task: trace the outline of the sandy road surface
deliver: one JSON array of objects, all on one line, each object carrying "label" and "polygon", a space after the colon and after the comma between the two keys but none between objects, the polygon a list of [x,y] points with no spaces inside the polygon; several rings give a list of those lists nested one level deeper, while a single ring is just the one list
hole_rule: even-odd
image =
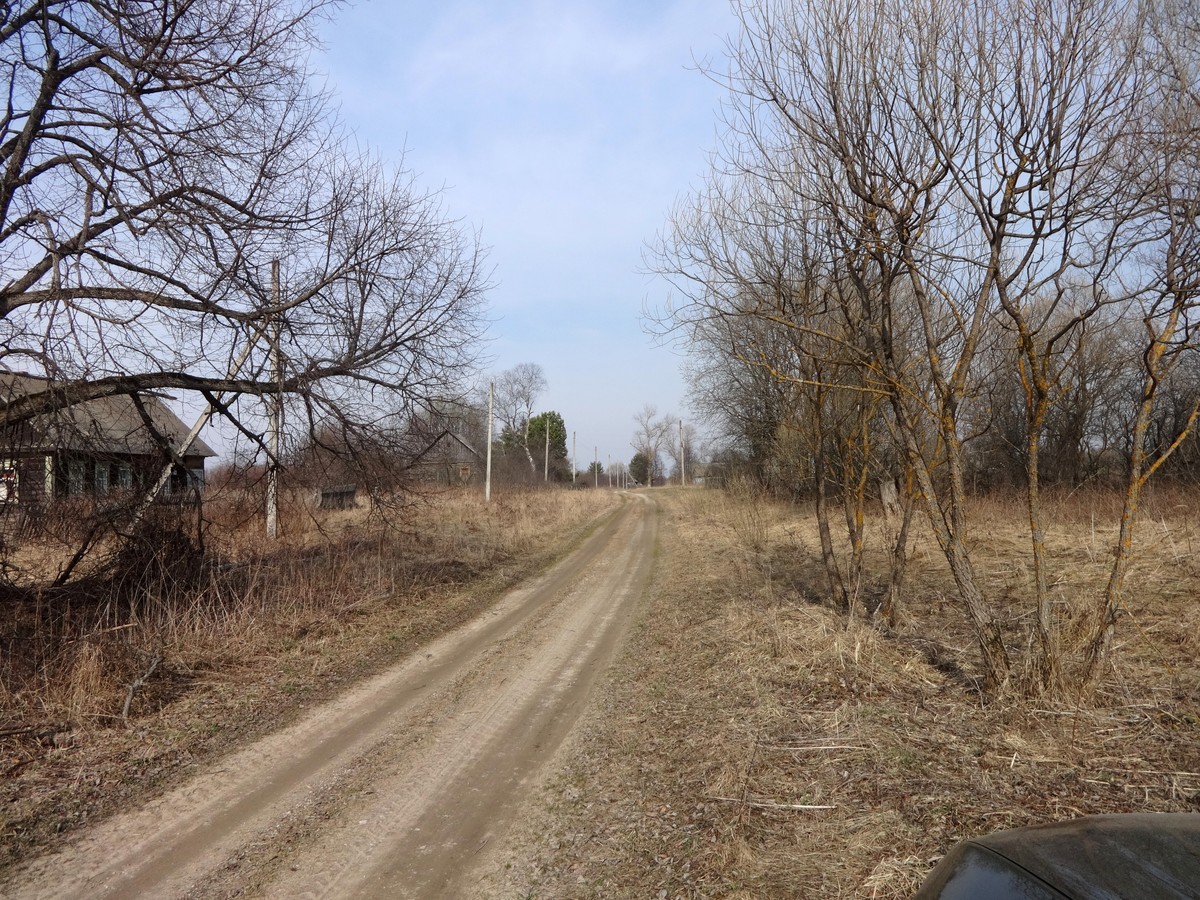
[{"label": "sandy road surface", "polygon": [[451,897],[471,895],[487,866],[498,863],[496,848],[528,792],[576,720],[599,674],[607,665],[651,572],[657,510],[650,498],[633,494],[613,517],[565,561],[508,596],[481,617],[318,709],[291,727],[225,757],[207,771],[142,808],[114,818],[81,835],[70,848],[22,866],[0,893],[12,897],[223,897],[231,894],[274,897]]}]

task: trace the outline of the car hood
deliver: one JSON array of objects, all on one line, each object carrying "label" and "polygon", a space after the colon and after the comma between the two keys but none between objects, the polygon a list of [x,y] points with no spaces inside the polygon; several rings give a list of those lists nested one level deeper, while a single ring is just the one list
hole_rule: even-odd
[{"label": "car hood", "polygon": [[[1081,900],[1126,900],[1130,898],[1200,898],[1200,814],[1132,814],[1091,816],[1065,822],[1000,832],[962,842],[952,850],[934,872],[917,898],[954,896],[954,891],[944,894],[939,890],[970,879],[970,869],[987,869],[997,877],[990,883],[1001,884],[1007,862],[1053,890],[1034,896],[1064,896]],[[1002,888],[993,896],[1004,896]]]}]

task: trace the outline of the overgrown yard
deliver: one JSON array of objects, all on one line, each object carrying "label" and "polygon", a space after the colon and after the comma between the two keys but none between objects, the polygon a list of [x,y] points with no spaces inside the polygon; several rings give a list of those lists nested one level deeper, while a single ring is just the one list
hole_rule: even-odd
[{"label": "overgrown yard", "polygon": [[[146,795],[216,754],[288,721],[307,703],[336,694],[356,678],[392,662],[481,611],[504,590],[563,554],[617,501],[611,491],[535,491],[497,495],[487,507],[478,492],[452,491],[429,496],[409,509],[402,526],[371,523],[363,509],[292,516],[278,545],[267,543],[257,520],[234,527],[235,510],[210,509],[223,520],[208,530],[207,556],[187,568],[188,549],[168,540],[146,558],[110,558],[111,568],[85,575],[76,588],[59,592],[23,590],[3,599],[0,642],[0,869],[135,797]],[[47,577],[65,549],[44,541],[21,552],[46,561]],[[163,580],[187,587],[164,595]]]},{"label": "overgrown yard", "polygon": [[[915,547],[904,621],[894,634],[845,620],[820,605],[817,538],[808,510],[714,491],[655,492],[664,508],[659,569],[649,602],[594,719],[573,741],[568,759],[544,796],[544,812],[528,824],[502,893],[547,897],[909,897],[942,852],[964,836],[1085,814],[1128,811],[1200,811],[1200,566],[1193,550],[1200,536],[1191,498],[1159,494],[1149,502],[1113,665],[1089,695],[1053,703],[1010,696],[985,704],[975,689],[974,655],[938,551],[923,534]],[[1063,605],[1102,585],[1116,507],[1106,495],[1075,495],[1057,503],[1050,547],[1062,576],[1055,589]],[[1006,597],[1011,634],[1026,613],[1020,504],[990,500],[974,511],[981,525],[973,551],[992,596]]]}]

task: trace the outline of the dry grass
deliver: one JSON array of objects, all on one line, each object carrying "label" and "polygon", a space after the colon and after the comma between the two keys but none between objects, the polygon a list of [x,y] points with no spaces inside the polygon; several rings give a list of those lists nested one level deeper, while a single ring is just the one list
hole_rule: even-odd
[{"label": "dry grass", "polygon": [[[27,590],[5,600],[6,614],[0,642],[0,780],[5,792],[0,814],[0,868],[31,849],[151,788],[173,772],[246,737],[276,727],[305,703],[326,696],[475,615],[504,589],[560,554],[616,501],[609,491],[536,491],[496,495],[489,507],[477,492],[454,490],[428,496],[394,523],[374,522],[365,510],[310,512],[295,504],[284,519],[284,537],[276,544],[264,539],[259,521],[243,521],[235,509],[209,509],[225,519],[208,530],[204,559],[167,539],[138,544],[69,591]],[[60,563],[62,550],[46,542],[25,552],[51,574]]]},{"label": "dry grass", "polygon": [[[845,621],[813,600],[820,600],[815,533],[806,510],[767,503],[760,496],[656,491],[666,508],[661,565],[650,606],[635,631],[597,719],[574,744],[572,760],[549,792],[548,835],[532,867],[516,872],[513,885],[538,897],[908,897],[947,847],[967,835],[1092,813],[1130,811],[1200,811],[1200,681],[1193,662],[1200,653],[1199,572],[1187,549],[1197,540],[1194,506],[1155,504],[1148,513],[1116,662],[1092,697],[1054,704],[1011,697],[986,705],[970,685],[973,655],[940,558],[923,536],[914,558],[904,627],[892,635]],[[1051,538],[1057,591],[1065,604],[1093,590],[1103,574],[1115,508],[1110,499],[1077,496],[1057,500]],[[1010,634],[1018,635],[1024,597],[1020,504],[993,499],[974,512],[987,526],[974,548],[990,593],[1005,598]]]}]

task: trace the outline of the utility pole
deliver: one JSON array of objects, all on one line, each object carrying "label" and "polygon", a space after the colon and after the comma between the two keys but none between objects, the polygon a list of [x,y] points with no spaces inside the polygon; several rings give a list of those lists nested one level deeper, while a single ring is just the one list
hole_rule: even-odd
[{"label": "utility pole", "polygon": [[686,486],[686,446],[684,440],[684,432],[682,419],[680,419],[679,424],[680,450],[681,487]]},{"label": "utility pole", "polygon": [[574,430],[572,433],[572,452],[571,456],[572,478],[573,486],[576,482],[577,474],[577,434]]},{"label": "utility pole", "polygon": [[491,495],[492,457],[494,401],[494,382],[489,382],[489,388],[486,463],[485,486],[485,503],[490,503]]},{"label": "utility pole", "polygon": [[[132,525],[140,523],[147,510],[169,481],[177,460],[182,460],[186,455],[201,431],[210,421],[219,401],[224,397],[224,393],[217,393],[215,398],[207,402],[204,410],[179,445],[173,448],[174,456],[165,465],[154,484],[143,496],[133,513]],[[229,368],[227,376],[231,379],[236,376],[249,357],[265,330],[265,325],[262,330],[253,335],[237,359]]]},{"label": "utility pole", "polygon": [[546,433],[545,438],[544,473],[544,482],[548,482],[548,467],[550,443],[550,429],[549,427],[550,423],[547,415],[544,421]]},{"label": "utility pole", "polygon": [[594,447],[594,469],[595,487],[599,488],[598,487],[599,464],[598,463],[598,447]]},{"label": "utility pole", "polygon": [[608,485],[611,490],[612,487],[612,473],[611,454],[607,454],[607,463]]},{"label": "utility pole", "polygon": [[271,351],[272,373],[276,388],[269,424],[267,488],[266,529],[269,538],[276,539],[278,535],[278,480],[280,432],[282,427],[282,399],[280,348],[280,285],[279,262],[277,257],[271,263],[272,301],[275,309]]}]

